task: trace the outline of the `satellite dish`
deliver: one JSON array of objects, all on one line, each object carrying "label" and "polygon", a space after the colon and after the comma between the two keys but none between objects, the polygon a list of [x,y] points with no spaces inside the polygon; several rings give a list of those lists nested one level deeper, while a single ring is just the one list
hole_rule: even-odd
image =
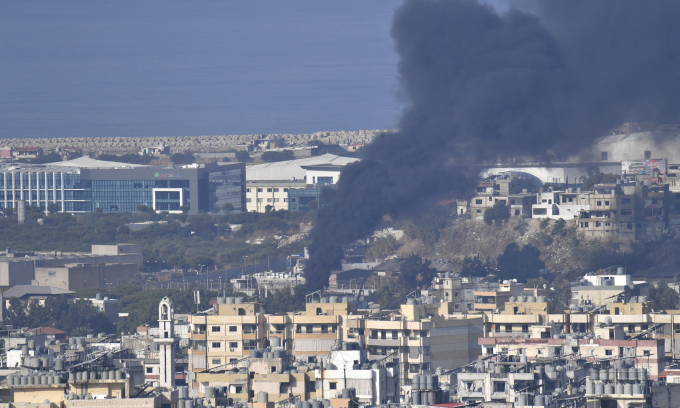
[{"label": "satellite dish", "polygon": [[607,324],[608,326],[612,324],[612,318],[608,316],[605,319],[606,326]]}]

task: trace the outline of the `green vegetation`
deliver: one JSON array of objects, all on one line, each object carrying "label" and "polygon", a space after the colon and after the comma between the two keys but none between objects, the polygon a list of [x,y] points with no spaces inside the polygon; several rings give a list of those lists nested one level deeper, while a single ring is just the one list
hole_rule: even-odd
[{"label": "green vegetation", "polygon": [[248,151],[240,150],[239,151],[235,151],[235,161],[238,162],[244,162],[242,163],[250,162],[252,159],[249,154]]},{"label": "green vegetation", "polygon": [[521,282],[525,282],[529,279],[538,277],[540,270],[545,268],[545,264],[540,258],[540,251],[532,245],[528,244],[521,248],[514,242],[507,245],[503,253],[497,259],[498,277],[503,280],[516,279]]},{"label": "green vegetation", "polygon": [[508,220],[510,216],[510,210],[505,204],[500,202],[496,202],[492,207],[486,209],[483,216],[484,222],[488,225],[495,223],[497,226]]},{"label": "green vegetation", "polygon": [[417,255],[411,255],[403,261],[400,267],[400,279],[396,280],[391,280],[381,286],[379,290],[371,294],[367,300],[377,302],[385,308],[394,308],[405,301],[405,297],[414,290],[417,290],[424,286],[429,286],[436,274],[436,270],[430,267],[430,262]]},{"label": "green vegetation", "polygon": [[65,296],[46,298],[44,306],[33,302],[26,313],[19,299],[15,298],[10,300],[10,306],[4,321],[16,327],[24,327],[35,328],[49,326],[62,330],[70,335],[81,336],[91,333],[115,333],[115,327],[103,312],[98,312],[88,300],[78,300],[73,303],[69,302],[69,298]]},{"label": "green vegetation", "polygon": [[194,159],[193,152],[185,152],[183,153],[176,153],[171,155],[171,161],[175,164],[190,164],[194,163]]},{"label": "green vegetation", "polygon": [[261,156],[262,161],[267,162],[278,162],[283,161],[294,160],[294,154],[292,150],[284,150],[282,151],[268,151],[264,152]]},{"label": "green vegetation", "polygon": [[384,237],[379,238],[374,241],[370,246],[367,251],[366,256],[366,260],[370,262],[383,259],[389,255],[399,247],[399,244],[394,236],[389,234]]},{"label": "green vegetation", "polygon": [[[146,270],[157,270],[176,266],[182,268],[196,268],[200,264],[208,266],[219,264],[224,267],[243,265],[243,256],[250,256],[249,262],[266,259],[268,255],[271,260],[282,259],[290,252],[302,252],[302,242],[279,248],[275,240],[266,240],[259,245],[248,244],[244,241],[252,235],[293,234],[299,232],[299,222],[311,222],[310,214],[303,212],[273,211],[269,213],[234,213],[215,215],[157,214],[152,212],[136,213],[92,213],[76,216],[63,213],[58,213],[47,216],[36,207],[27,207],[25,224],[19,226],[15,217],[0,217],[0,245],[24,250],[41,251],[75,251],[90,252],[92,244],[137,243],[142,244]],[[167,220],[166,224],[153,224],[139,231],[131,231],[125,224],[136,222]],[[241,229],[230,235],[230,224],[242,224]],[[37,218],[44,218],[43,226],[36,222]]]},{"label": "green vegetation", "polygon": [[581,177],[581,181],[583,185],[583,190],[590,190],[597,184],[608,183],[612,183],[621,178],[620,176],[609,173],[606,174],[601,172],[598,166],[593,165],[589,165],[586,169],[587,177]]},{"label": "green vegetation", "polygon": [[418,288],[424,285],[430,285],[432,280],[436,274],[436,270],[430,267],[430,262],[421,258],[419,255],[411,255],[402,262],[400,269],[401,278],[406,286],[410,288]]},{"label": "green vegetation", "polygon": [[484,262],[477,256],[467,256],[463,259],[461,271],[462,276],[483,277],[487,276],[487,275],[496,273],[495,262],[487,258]]},{"label": "green vegetation", "polygon": [[673,309],[677,309],[680,301],[680,298],[677,292],[668,285],[665,280],[661,280],[656,286],[652,283],[650,283],[649,290],[649,296],[650,300],[654,301],[654,306],[655,310]]},{"label": "green vegetation", "polygon": [[[194,302],[194,294],[195,286],[186,290],[172,289],[154,289],[142,291],[139,286],[132,284],[118,286],[109,292],[94,288],[83,290],[76,293],[75,297],[93,298],[97,292],[114,299],[119,299],[120,313],[129,313],[128,317],[122,319],[118,322],[117,329],[118,333],[134,333],[137,327],[147,324],[155,324],[158,318],[158,304],[163,297],[168,296],[173,302],[175,314],[190,313],[196,311],[197,306]],[[201,302],[198,306],[198,310],[205,310],[210,307],[209,302],[218,296],[218,292],[201,289]],[[226,296],[236,296],[247,297],[244,293],[227,291]]]},{"label": "green vegetation", "polygon": [[305,287],[301,286],[295,286],[293,293],[288,289],[277,290],[269,294],[269,295],[265,300],[265,311],[272,314],[279,313],[284,313],[304,310],[306,301],[305,297],[306,293]]},{"label": "green vegetation", "polygon": [[555,278],[551,283],[542,277],[532,278],[528,279],[525,285],[525,288],[536,288],[541,289],[545,288],[548,289],[548,299],[552,304],[553,310],[557,312],[561,310],[565,310],[569,308],[569,304],[571,296],[571,285],[569,281],[565,279],[561,279]]}]

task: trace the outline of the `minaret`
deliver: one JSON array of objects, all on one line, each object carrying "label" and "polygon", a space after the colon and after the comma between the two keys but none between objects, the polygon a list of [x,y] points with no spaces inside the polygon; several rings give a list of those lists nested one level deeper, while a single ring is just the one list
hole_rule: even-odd
[{"label": "minaret", "polygon": [[173,305],[170,299],[166,295],[159,304],[159,337],[154,340],[159,346],[160,372],[160,378],[159,383],[160,387],[165,387],[169,388],[174,387],[175,383],[174,374],[175,370],[174,345],[175,341],[174,336]]}]

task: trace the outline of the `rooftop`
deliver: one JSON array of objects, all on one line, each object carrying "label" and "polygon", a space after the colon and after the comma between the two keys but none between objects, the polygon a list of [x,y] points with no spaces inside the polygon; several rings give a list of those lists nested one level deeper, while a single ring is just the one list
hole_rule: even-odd
[{"label": "rooftop", "polygon": [[331,154],[326,154],[318,156],[294,160],[252,165],[247,167],[247,181],[266,180],[303,180],[306,175],[306,172],[303,166],[334,165],[343,166],[358,160],[357,158],[344,157]]},{"label": "rooftop", "polygon": [[76,292],[72,291],[59,288],[47,286],[29,285],[17,285],[2,293],[3,298],[19,298],[23,297],[27,295],[53,295],[72,294]]}]

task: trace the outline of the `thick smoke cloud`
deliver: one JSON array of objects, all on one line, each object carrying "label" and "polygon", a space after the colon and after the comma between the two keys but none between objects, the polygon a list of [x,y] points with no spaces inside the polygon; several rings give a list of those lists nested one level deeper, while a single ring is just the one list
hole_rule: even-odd
[{"label": "thick smoke cloud", "polygon": [[400,215],[421,208],[441,196],[469,191],[476,175],[465,171],[465,164],[502,155],[530,154],[562,157],[586,148],[597,138],[624,121],[674,122],[678,120],[680,103],[680,75],[678,69],[680,50],[680,2],[670,0],[650,2],[618,0],[521,1],[523,11],[515,9],[499,14],[495,8],[469,0],[407,0],[394,17],[392,33],[400,57],[399,70],[403,90],[410,103],[399,124],[400,132],[375,141],[365,149],[364,160],[345,167],[336,190],[324,192],[314,229],[310,233],[310,260],[306,266],[307,279],[313,289],[326,284],[330,269],[339,267],[342,256],[341,245],[369,235],[385,214]]}]

